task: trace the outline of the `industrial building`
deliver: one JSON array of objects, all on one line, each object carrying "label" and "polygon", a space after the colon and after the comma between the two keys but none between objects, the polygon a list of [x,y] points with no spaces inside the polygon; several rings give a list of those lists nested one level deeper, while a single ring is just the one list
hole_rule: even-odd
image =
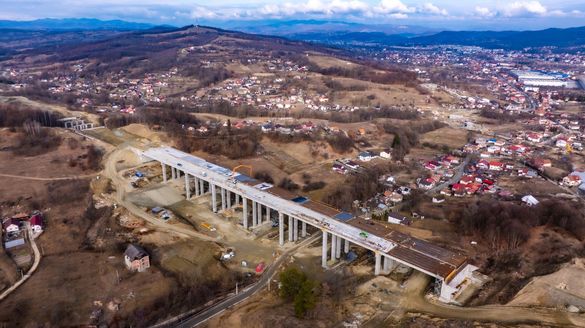
[{"label": "industrial building", "polygon": [[341,257],[342,251],[347,254],[351,244],[373,251],[375,258],[374,274],[378,275],[382,273],[388,273],[400,264],[422,272],[436,279],[441,302],[457,303],[457,299],[466,288],[480,282],[480,275],[476,273],[477,267],[469,264],[466,256],[437,246],[394,230],[370,220],[355,217],[349,213],[340,211],[327,205],[296,194],[212,163],[200,158],[168,147],[146,149],[142,154],[145,159],[157,161],[161,164],[164,182],[168,182],[167,169],[171,170],[171,180],[184,179],[186,198],[210,194],[212,211],[217,212],[220,205],[222,210],[241,205],[243,210],[241,224],[246,229],[253,228],[264,223],[270,223],[272,217],[277,217],[279,230],[279,245],[285,245],[285,223],[288,231],[288,241],[293,242],[307,236],[307,224],[322,232],[322,267],[327,268],[330,259],[335,261]]},{"label": "industrial building", "polygon": [[530,70],[513,70],[509,73],[519,82],[526,86],[541,87],[552,87],[571,88],[575,88],[577,84],[576,85],[575,81],[570,80],[568,74],[546,72],[542,71]]}]

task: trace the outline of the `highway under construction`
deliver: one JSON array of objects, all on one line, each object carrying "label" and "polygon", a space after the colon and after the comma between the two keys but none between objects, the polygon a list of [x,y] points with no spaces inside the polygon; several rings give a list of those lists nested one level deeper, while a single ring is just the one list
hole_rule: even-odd
[{"label": "highway under construction", "polygon": [[[340,259],[342,252],[347,253],[353,244],[371,251],[375,254],[374,274],[389,274],[399,263],[433,277],[437,281],[439,300],[448,303],[455,303],[458,296],[468,287],[476,282],[476,267],[468,263],[466,256],[391,229],[372,220],[356,217],[350,213],[340,211],[327,205],[288,191],[227,168],[209,162],[196,156],[168,147],[146,149],[141,154],[146,161],[158,161],[162,165],[163,182],[180,179],[184,180],[186,198],[210,194],[211,198],[211,207],[214,212],[228,209],[234,206],[241,206],[243,210],[240,223],[246,229],[254,228],[275,218],[278,220],[279,244],[283,247],[286,238],[285,227],[288,233],[288,242],[294,242],[307,236],[307,226],[313,227],[322,233],[322,267],[328,268],[328,259]],[[170,168],[170,179],[166,176]]]}]

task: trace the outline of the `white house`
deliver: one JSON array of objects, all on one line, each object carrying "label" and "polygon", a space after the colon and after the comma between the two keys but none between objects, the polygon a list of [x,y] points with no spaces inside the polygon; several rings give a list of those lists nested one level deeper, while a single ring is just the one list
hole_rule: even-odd
[{"label": "white house", "polygon": [[366,151],[362,152],[358,155],[359,160],[365,162],[371,161],[373,158],[372,154],[370,152]]}]

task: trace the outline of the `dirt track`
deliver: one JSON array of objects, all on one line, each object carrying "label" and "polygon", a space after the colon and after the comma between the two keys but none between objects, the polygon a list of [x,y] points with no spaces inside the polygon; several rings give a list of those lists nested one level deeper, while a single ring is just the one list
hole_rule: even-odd
[{"label": "dirt track", "polygon": [[58,181],[67,180],[84,179],[91,178],[95,177],[98,173],[94,173],[94,174],[83,175],[64,177],[34,177],[18,175],[0,174],[0,177],[19,179],[31,180],[40,181]]},{"label": "dirt track", "polygon": [[416,312],[425,313],[443,318],[461,319],[512,324],[526,323],[531,324],[545,324],[555,326],[568,326],[585,327],[585,319],[582,315],[570,313],[564,311],[548,308],[517,307],[506,305],[490,305],[475,307],[461,307],[431,302],[424,298],[424,292],[429,281],[429,277],[421,273],[415,273],[407,282],[404,295],[406,295],[401,305],[407,312]]},{"label": "dirt track", "polygon": [[122,178],[116,168],[116,164],[122,156],[122,152],[128,150],[127,146],[121,146],[107,155],[104,161],[104,169],[103,174],[107,177],[111,179],[113,185],[116,190],[116,199],[119,205],[124,207],[134,215],[143,219],[154,226],[156,226],[158,230],[163,231],[180,234],[185,236],[198,238],[198,239],[207,241],[220,242],[219,238],[213,238],[201,233],[197,232],[192,229],[170,225],[154,217],[126,199],[127,188],[129,188],[129,183]]}]

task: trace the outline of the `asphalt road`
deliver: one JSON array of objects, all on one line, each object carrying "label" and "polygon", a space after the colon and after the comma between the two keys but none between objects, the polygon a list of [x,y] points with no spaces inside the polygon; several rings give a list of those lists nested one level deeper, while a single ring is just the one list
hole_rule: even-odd
[{"label": "asphalt road", "polygon": [[289,256],[299,249],[308,245],[321,238],[321,234],[318,233],[287,250],[271,265],[266,269],[259,281],[258,281],[238,294],[228,298],[201,311],[185,318],[179,319],[176,317],[154,326],[152,327],[174,327],[183,328],[194,327],[204,322],[221,313],[227,309],[243,301],[262,289],[273,277],[283,262],[289,258]]},{"label": "asphalt road", "polygon": [[465,168],[469,163],[471,159],[471,154],[468,154],[465,158],[463,162],[458,167],[457,171],[452,178],[447,181],[432,188],[426,192],[427,195],[431,195],[445,188],[451,184],[453,184],[459,181],[463,175],[465,171]]}]

